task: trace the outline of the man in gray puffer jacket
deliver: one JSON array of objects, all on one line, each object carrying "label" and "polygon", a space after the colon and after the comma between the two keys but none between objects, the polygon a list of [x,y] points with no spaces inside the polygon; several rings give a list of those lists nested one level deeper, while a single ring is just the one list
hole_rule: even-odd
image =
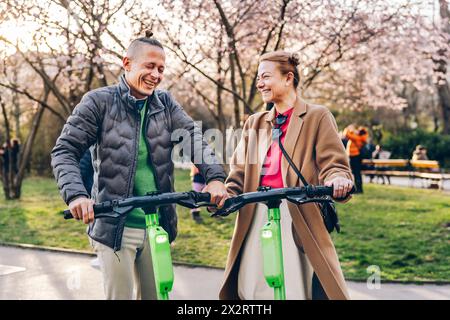
[{"label": "man in gray puffer jacket", "polygon": [[[85,94],[68,119],[52,151],[52,167],[62,196],[74,217],[89,225],[88,232],[91,243],[97,252],[103,276],[105,293],[108,299],[134,299],[133,291],[137,291],[137,298],[156,299],[156,294],[149,245],[146,237],[144,212],[140,209],[136,209],[116,219],[110,218],[94,219],[93,203],[141,195],[149,191],[172,192],[174,167],[171,157],[174,141],[170,138],[175,130],[184,130],[190,138],[190,152],[192,160],[206,179],[207,185],[203,192],[211,192],[211,201],[220,207],[228,196],[223,182],[227,175],[215,157],[213,151],[202,138],[201,130],[167,91],[156,90],[163,77],[165,65],[164,47],[150,35],[135,40],[131,43],[123,60],[124,74],[117,85],[96,89]],[[80,158],[91,145],[94,171],[94,181],[91,200],[83,184],[79,164]],[[166,206],[159,209],[160,223],[169,234],[170,242],[175,239],[177,232],[177,222],[175,206]]]}]

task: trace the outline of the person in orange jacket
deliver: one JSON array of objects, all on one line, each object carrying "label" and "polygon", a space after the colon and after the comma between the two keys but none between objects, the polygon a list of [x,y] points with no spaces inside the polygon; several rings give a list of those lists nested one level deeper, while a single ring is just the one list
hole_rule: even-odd
[{"label": "person in orange jacket", "polygon": [[361,173],[362,160],[361,151],[368,139],[368,130],[362,126],[357,129],[353,124],[344,129],[343,135],[349,140],[346,147],[347,154],[350,159],[350,164],[355,181],[356,193],[363,193],[363,185]]},{"label": "person in orange jacket", "polygon": [[[202,192],[205,186],[205,180],[203,176],[195,165],[192,165],[190,174],[192,185],[192,190],[199,192]],[[203,220],[201,216],[200,215],[200,208],[195,208],[191,209],[191,215],[194,221],[199,224],[203,222]]]}]

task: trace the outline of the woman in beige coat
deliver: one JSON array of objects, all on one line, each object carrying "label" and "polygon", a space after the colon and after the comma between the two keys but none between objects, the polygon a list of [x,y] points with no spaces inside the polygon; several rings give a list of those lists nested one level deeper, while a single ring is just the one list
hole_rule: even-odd
[{"label": "woman in beige coat", "polygon": [[[244,125],[242,136],[231,160],[230,173],[226,182],[230,196],[256,191],[259,185],[268,185],[272,187],[290,187],[302,185],[297,176],[272,140],[271,135],[275,117],[280,113],[287,117],[286,123],[281,127],[283,131],[284,147],[309,184],[334,186],[334,198],[345,198],[353,185],[352,176],[345,150],[338,134],[336,123],[331,113],[324,107],[307,103],[301,100],[297,91],[299,80],[298,59],[295,55],[281,51],[264,54],[260,59],[257,87],[265,103],[273,103],[274,107],[270,111],[260,112],[250,116]],[[281,205],[281,222],[285,273],[286,299],[349,299],[348,292],[334,245],[324,225],[319,208],[314,204],[297,205],[284,201]],[[224,282],[220,291],[220,299],[273,299],[273,291],[266,283],[263,275],[262,258],[258,232],[267,220],[267,207],[263,204],[249,204],[241,209],[237,217],[226,266]]]}]

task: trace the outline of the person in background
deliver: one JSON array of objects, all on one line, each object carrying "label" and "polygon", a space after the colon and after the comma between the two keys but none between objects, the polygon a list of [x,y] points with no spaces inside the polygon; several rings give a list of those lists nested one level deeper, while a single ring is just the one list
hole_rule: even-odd
[{"label": "person in background", "polygon": [[5,148],[3,144],[1,147],[0,145],[0,178],[3,178],[4,171],[3,167],[4,169],[4,155],[6,151],[5,152]]},{"label": "person in background", "polygon": [[413,153],[412,158],[413,161],[420,160],[429,160],[428,156],[427,155],[427,150],[424,146],[420,145],[417,145],[416,148]]},{"label": "person in background", "polygon": [[9,178],[8,177],[10,166],[10,157],[11,145],[9,141],[8,141],[4,143],[2,147],[2,157],[3,161],[2,170],[3,175],[5,178]]},{"label": "person in background", "polygon": [[[191,165],[191,173],[190,173],[192,184],[192,190],[199,192],[201,192],[205,187],[205,180],[203,176],[195,165]],[[203,222],[203,220],[200,214],[201,209],[199,208],[195,208],[191,209],[191,214],[194,221],[199,224]]]},{"label": "person in background", "polygon": [[13,174],[17,174],[19,166],[20,144],[18,139],[12,139],[12,140],[5,142],[2,147],[0,151],[0,155],[2,156],[3,160],[2,166],[4,175],[8,174],[11,166]]},{"label": "person in background", "polygon": [[361,172],[362,162],[361,150],[367,142],[368,138],[368,132],[366,128],[362,127],[357,128],[352,124],[344,129],[344,134],[348,141],[346,148],[347,154],[349,156],[351,169],[354,177],[356,190],[355,193],[363,193],[363,184]]},{"label": "person in background", "polygon": [[343,132],[339,132],[339,135],[342,142],[344,146],[344,148],[346,148],[348,143],[348,139],[346,137]]},{"label": "person in background", "polygon": [[[420,161],[429,160],[429,158],[427,154],[427,148],[422,145],[417,145],[416,148],[413,153],[411,161]],[[420,168],[416,169],[416,170],[424,172],[439,172],[439,168]],[[432,180],[429,186],[429,188],[433,189],[437,189],[439,188],[439,184],[435,181]]]},{"label": "person in background", "polygon": [[91,196],[91,191],[93,184],[93,179],[94,171],[92,163],[92,159],[90,149],[88,149],[84,154],[81,159],[80,162],[80,171],[84,187],[85,187],[87,192],[88,192],[89,196]]},{"label": "person in background", "polygon": [[12,167],[14,174],[17,174],[18,172],[20,157],[19,159],[20,153],[20,143],[18,139],[16,139],[18,138],[12,139],[11,153],[12,157]]},{"label": "person in background", "polygon": [[[372,154],[372,159],[379,160],[387,159],[389,158],[391,153],[387,151],[385,151],[380,144],[376,145],[375,149]],[[377,178],[381,178],[382,179],[382,183],[385,184],[385,177],[389,185],[390,184],[391,184],[389,176],[380,174],[381,175],[377,175]],[[383,170],[388,170],[389,168],[390,167],[381,166],[383,167],[378,167],[378,170],[382,171]],[[370,182],[372,182],[374,175],[370,175]]]}]

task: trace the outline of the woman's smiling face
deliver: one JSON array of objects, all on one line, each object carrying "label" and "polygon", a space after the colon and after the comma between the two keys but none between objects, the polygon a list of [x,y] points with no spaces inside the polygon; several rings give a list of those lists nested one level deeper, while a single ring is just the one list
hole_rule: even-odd
[{"label": "woman's smiling face", "polygon": [[289,87],[289,77],[281,74],[279,70],[276,62],[269,61],[265,60],[260,63],[258,68],[257,85],[257,90],[261,93],[263,102],[267,103],[271,102],[276,103],[282,100],[292,85],[292,83]]}]

